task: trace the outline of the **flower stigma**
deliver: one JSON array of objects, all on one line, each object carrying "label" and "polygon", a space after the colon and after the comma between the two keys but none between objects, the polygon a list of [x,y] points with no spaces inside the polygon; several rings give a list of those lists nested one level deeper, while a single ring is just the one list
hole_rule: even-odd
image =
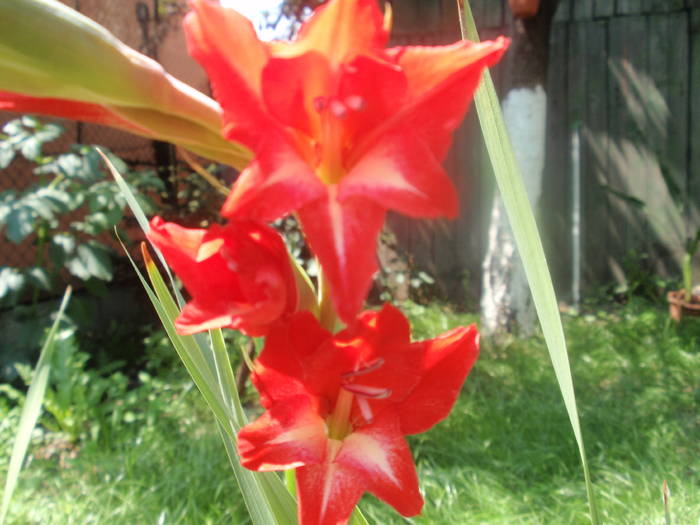
[{"label": "flower stigma", "polygon": [[343,158],[346,148],[346,128],[345,121],[355,113],[363,111],[366,105],[365,99],[359,95],[350,95],[342,99],[336,96],[330,97],[316,97],[313,102],[313,107],[320,115],[320,137],[315,146],[320,149],[320,157],[317,172],[319,179],[326,185],[338,184],[345,174],[345,167],[343,163]]}]

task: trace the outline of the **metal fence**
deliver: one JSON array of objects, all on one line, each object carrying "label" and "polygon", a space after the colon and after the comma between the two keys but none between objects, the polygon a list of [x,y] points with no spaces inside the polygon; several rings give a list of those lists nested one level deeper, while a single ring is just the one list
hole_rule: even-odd
[{"label": "metal fence", "polygon": [[[120,39],[132,47],[157,59],[160,40],[175,27],[179,27],[180,16],[184,3],[170,0],[139,1],[135,0],[62,0],[66,5],[79,11],[107,28]],[[54,155],[67,152],[73,144],[100,145],[110,150],[127,163],[130,169],[152,169],[163,175],[167,188],[171,186],[168,177],[176,160],[174,149],[170,145],[146,139],[107,127],[64,120],[42,118],[41,120],[59,123],[65,130],[59,139],[44,145],[43,154]],[[34,236],[29,236],[20,244],[14,244],[8,241],[0,233],[0,266],[24,267],[33,265],[37,258]],[[0,192],[11,188],[19,192],[36,183],[36,177],[33,172],[35,166],[18,155],[8,167],[0,172]],[[0,112],[0,129],[8,122],[21,116],[10,112]]]}]

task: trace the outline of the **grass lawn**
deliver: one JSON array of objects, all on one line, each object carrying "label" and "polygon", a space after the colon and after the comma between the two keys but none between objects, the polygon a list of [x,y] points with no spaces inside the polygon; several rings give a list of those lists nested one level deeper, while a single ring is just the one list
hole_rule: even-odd
[{"label": "grass lawn", "polygon": [[[700,320],[691,320],[679,327],[670,324],[663,308],[635,302],[608,312],[566,318],[566,329],[585,439],[604,524],[664,524],[661,488],[665,479],[670,486],[673,524],[698,524],[700,514]],[[585,493],[578,454],[544,344],[536,337],[506,341],[496,346],[482,340],[482,354],[451,417],[428,433],[410,438],[427,504],[422,516],[406,520],[369,496],[362,505],[372,524],[588,524]],[[147,415],[107,433],[108,438],[82,440],[77,449],[60,450],[60,442],[32,448],[33,457],[19,480],[9,524],[247,524],[230,468],[208,412],[180,373],[143,397],[142,409]],[[416,338],[429,337],[475,318],[431,308],[410,307]],[[0,402],[1,474],[6,469],[10,432],[18,411]]]}]

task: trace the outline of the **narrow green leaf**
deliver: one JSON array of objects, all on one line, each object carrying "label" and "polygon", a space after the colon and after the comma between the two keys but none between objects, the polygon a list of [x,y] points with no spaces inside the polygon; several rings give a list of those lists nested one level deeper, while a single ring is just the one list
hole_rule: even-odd
[{"label": "narrow green leaf", "polygon": [[[162,324],[177,353],[197,387],[217,419],[227,428],[227,424],[232,415],[228,412],[226,404],[221,401],[220,391],[215,379],[212,375],[208,364],[201,354],[201,350],[192,336],[182,336],[176,333],[174,323],[178,311],[172,298],[164,304],[157,293],[148,283],[129,254],[125,249],[127,255],[157,313]],[[229,438],[234,438],[235,434],[231,430]],[[168,293],[164,283],[161,278],[162,287]],[[155,265],[152,265],[156,273]]]},{"label": "narrow green leaf", "polygon": [[[218,421],[218,427],[222,437],[228,458],[242,494],[251,519],[256,525],[281,524],[297,525],[296,510],[296,502],[277,474],[273,472],[253,472],[242,467],[235,445],[235,441],[228,437],[232,429],[225,429],[222,423]],[[241,422],[245,422],[245,418],[234,383],[234,395],[241,418]],[[224,343],[222,337],[216,344]],[[212,331],[213,340],[217,331]]]},{"label": "narrow green leaf", "polygon": [[228,437],[228,434],[221,423],[218,423],[219,430],[224,444],[228,459],[235,476],[244,499],[244,502],[253,523],[257,525],[264,525],[280,523],[284,523],[276,520],[272,510],[268,502],[262,499],[264,493],[264,489],[261,484],[261,480],[254,473],[243,468],[240,463],[236,448],[233,441]]},{"label": "narrow green leaf", "polygon": [[[221,330],[211,330],[208,343],[204,337],[178,335],[175,330],[174,324],[180,310],[155,264],[150,259],[146,259],[146,268],[151,284],[150,286],[122,243],[124,249],[159,317],[164,328],[183,363],[214,414],[233,470],[244,498],[246,506],[255,525],[297,525],[296,502],[276,473],[268,472],[263,473],[249,471],[241,466],[235,446],[237,431],[247,422],[238,394],[232,369]],[[128,185],[106,156],[100,152],[144,232],[148,231],[148,221]],[[160,259],[169,276],[175,292],[174,281],[164,258],[159,254]],[[178,294],[180,305],[184,304],[182,296]]]},{"label": "narrow green leaf", "polygon": [[211,340],[215,361],[217,376],[222,393],[222,397],[228,401],[230,405],[230,410],[234,416],[234,426],[236,432],[247,423],[247,419],[243,410],[239,396],[236,382],[230,362],[224,338],[221,329],[215,329],[210,331]]},{"label": "narrow green leaf", "polygon": [[[99,148],[95,148],[98,152],[107,166],[138,223],[144,234],[148,233],[150,229],[149,222],[130,186],[124,179],[110,159],[108,155]],[[184,306],[184,300],[178,290],[173,276],[161,252],[154,246],[152,246],[167,274],[173,290],[174,290],[180,307]]]},{"label": "narrow green leaf", "polygon": [[350,525],[369,525],[369,523],[363,514],[358,505],[354,510],[351,516]]},{"label": "narrow green leaf", "polygon": [[40,414],[51,368],[51,362],[60,323],[70,298],[72,288],[68,287],[64,295],[55,319],[51,327],[41,351],[34,375],[26,397],[12,451],[0,511],[0,525],[4,524],[9,508],[10,501],[16,485],[31,437],[32,433]]},{"label": "narrow green leaf", "polygon": [[245,417],[235,386],[235,381],[226,351],[221,331],[212,331],[211,337],[215,358],[214,362],[216,367],[213,374],[204,355],[204,349],[198,346],[194,337],[178,335],[174,329],[174,321],[179,311],[172,297],[165,297],[169,293],[153,262],[147,265],[149,276],[152,280],[153,289],[149,286],[133,261],[129,257],[175,349],[216,418],[229,459],[253,522],[257,525],[277,525],[296,524],[295,501],[287,491],[279,477],[272,473],[258,473],[249,471],[241,466],[235,448],[236,431],[245,423]]},{"label": "narrow green leaf", "polygon": [[[106,153],[100,148],[96,148],[111,173],[138,223],[142,230],[147,234],[150,229],[149,222],[138,203],[137,199],[129,186]],[[160,260],[164,263],[164,258]]]},{"label": "narrow green leaf", "polygon": [[[578,446],[582,463],[592,524],[600,523],[587,461],[577,408],[566,343],[553,285],[535,220],[504,122],[498,98],[489,72],[485,71],[479,88],[475,96],[475,103],[484,138],[496,179],[509,219],[523,264],[551,359]],[[460,20],[463,38],[478,42],[479,37],[468,0],[457,0],[460,12]]]}]

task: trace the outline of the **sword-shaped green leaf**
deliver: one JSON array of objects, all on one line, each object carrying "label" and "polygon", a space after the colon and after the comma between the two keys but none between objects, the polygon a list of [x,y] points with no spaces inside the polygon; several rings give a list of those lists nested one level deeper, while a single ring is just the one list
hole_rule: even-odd
[{"label": "sword-shaped green leaf", "polygon": [[[509,138],[496,92],[489,72],[485,70],[480,86],[475,95],[475,103],[487,150],[492,164],[498,187],[504,203],[524,267],[544,336],[581,457],[592,524],[599,524],[599,519],[578,414],[566,343],[553,285],[535,220]],[[475,41],[479,40],[478,34],[468,0],[457,0],[460,11],[460,20],[463,38]]]},{"label": "sword-shaped green leaf", "polygon": [[[276,473],[269,472],[263,473],[249,471],[241,466],[235,445],[237,431],[247,422],[236,387],[235,379],[221,330],[211,330],[209,337],[185,336],[177,334],[174,322],[181,311],[154,262],[144,248],[144,255],[149,284],[125,248],[127,254],[175,349],[215,417],[230,463],[254,525],[297,525],[296,502]],[[145,233],[149,227],[144,215],[128,185],[105,156],[104,158]]]},{"label": "sword-shaped green leaf", "polygon": [[67,287],[58,311],[40,353],[39,359],[26,396],[12,450],[0,511],[0,525],[4,524],[8,512],[9,506],[30,441],[33,430],[40,415],[44,397],[51,369],[51,362],[57,338],[59,334],[58,329],[71,295],[71,288]]}]

